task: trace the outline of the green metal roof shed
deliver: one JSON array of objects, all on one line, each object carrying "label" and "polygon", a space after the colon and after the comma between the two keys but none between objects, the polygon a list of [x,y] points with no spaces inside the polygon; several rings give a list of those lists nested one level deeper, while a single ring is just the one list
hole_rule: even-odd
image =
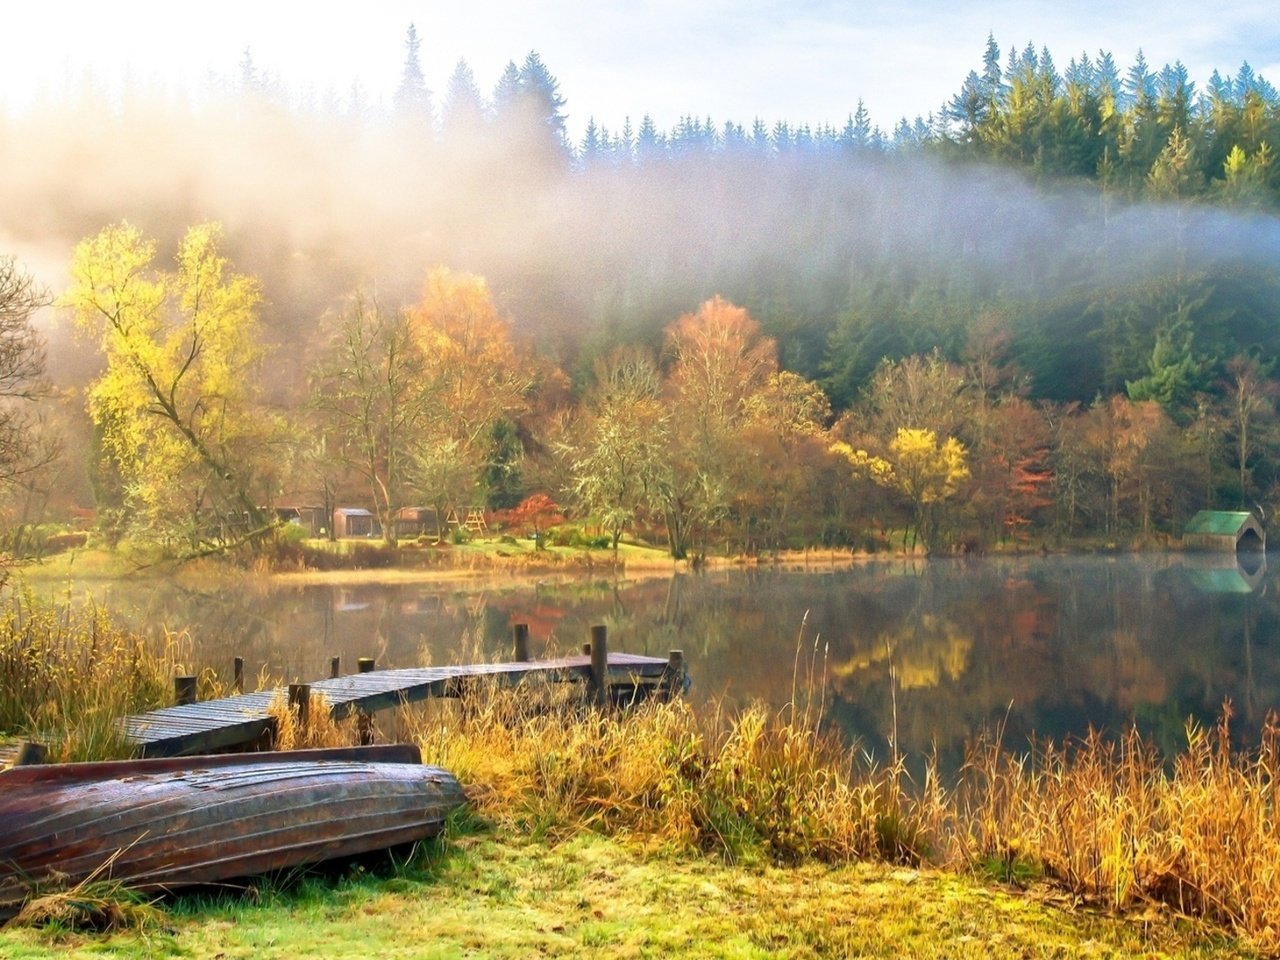
[{"label": "green metal roof shed", "polygon": [[1250,551],[1260,551],[1265,549],[1265,531],[1253,515],[1246,511],[1200,511],[1188,523],[1184,529],[1182,541],[1185,548],[1227,552]]}]

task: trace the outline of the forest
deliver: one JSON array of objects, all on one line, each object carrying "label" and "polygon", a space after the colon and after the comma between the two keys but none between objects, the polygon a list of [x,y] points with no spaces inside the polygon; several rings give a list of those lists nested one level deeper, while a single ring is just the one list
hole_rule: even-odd
[{"label": "forest", "polygon": [[360,90],[296,93],[246,53],[234,74],[181,94],[133,80],[113,88],[92,77],[0,119],[0,478],[9,551],[31,550],[71,523],[107,544],[142,541],[181,553],[267,531],[281,507],[367,507],[390,542],[406,510],[484,506],[515,527],[542,519],[611,545],[636,537],[686,557],[822,546],[939,551],[1167,542],[1199,508],[1250,508],[1266,521],[1279,503],[1280,171],[1271,154],[1280,129],[1280,93],[1246,64],[1197,86],[1180,63],[1152,68],[1139,52],[1125,69],[1106,51],[1075,56],[1061,69],[1047,48],[985,46],[947,103],[884,131],[859,99],[845,121],[821,126],[689,116],[664,132],[647,116],[612,131],[591,120],[570,140],[566,96],[536,51],[510,63],[486,96],[464,60],[439,94],[426,88],[415,28],[387,50],[404,64],[392,103],[370,103]]}]

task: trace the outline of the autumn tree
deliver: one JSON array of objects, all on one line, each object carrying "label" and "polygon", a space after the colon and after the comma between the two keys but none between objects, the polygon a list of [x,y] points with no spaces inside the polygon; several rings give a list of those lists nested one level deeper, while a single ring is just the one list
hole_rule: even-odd
[{"label": "autumn tree", "polygon": [[596,384],[588,400],[586,421],[579,440],[571,451],[577,494],[587,512],[608,531],[615,553],[624,530],[656,496],[661,467],[668,448],[669,417],[661,401],[662,380],[652,357],[637,348],[613,353],[598,364]]},{"label": "autumn tree", "polygon": [[821,502],[816,485],[824,473],[823,467],[829,456],[826,428],[831,416],[830,401],[818,385],[789,370],[771,373],[761,389],[747,397],[733,464],[738,471],[734,482],[736,511],[747,530],[749,548],[758,543],[775,550],[782,546],[789,533],[806,526],[815,513],[807,508]]},{"label": "autumn tree", "polygon": [[538,550],[545,549],[545,539],[543,531],[565,521],[560,506],[545,493],[539,492],[528,497],[509,510],[498,512],[494,517],[501,523],[523,532],[530,531]]},{"label": "autumn tree", "polygon": [[968,380],[961,368],[949,362],[936,350],[926,355],[913,355],[897,361],[884,359],[874,372],[866,391],[865,404],[876,431],[883,437],[893,437],[901,428],[928,429],[940,435],[958,435],[974,405]]},{"label": "autumn tree", "polygon": [[1248,508],[1252,501],[1252,465],[1258,450],[1262,447],[1263,428],[1274,418],[1277,386],[1267,375],[1268,369],[1254,357],[1239,355],[1228,361],[1224,387],[1233,457],[1237,470],[1241,508]]},{"label": "autumn tree", "polygon": [[1106,484],[1105,530],[1116,533],[1126,521],[1136,526],[1145,534],[1151,530],[1157,500],[1168,479],[1167,455],[1171,449],[1172,423],[1159,404],[1153,401],[1134,402],[1119,394],[1108,401],[1095,404],[1086,417],[1086,442],[1095,450]]},{"label": "autumn tree", "polygon": [[258,316],[261,297],[258,280],[235,272],[220,252],[221,228],[213,223],[190,228],[178,248],[175,271],[162,271],[155,265],[156,245],[129,224],[113,225],[77,245],[71,267],[72,283],[61,302],[72,310],[78,329],[97,340],[107,367],[89,389],[89,409],[108,455],[115,460],[124,479],[129,507],[163,536],[179,527],[192,540],[209,535],[203,512],[211,508],[223,521],[256,537],[273,526],[263,504],[275,423],[262,409],[256,387],[263,351]]},{"label": "autumn tree", "polygon": [[888,482],[905,497],[912,511],[914,532],[930,552],[938,546],[944,503],[958,492],[969,475],[965,446],[953,437],[940,438],[930,429],[900,427],[889,445],[892,473]]},{"label": "autumn tree", "polygon": [[[472,475],[470,486],[476,487],[486,467],[493,462],[495,429],[503,420],[515,420],[528,409],[528,395],[535,383],[535,366],[520,354],[511,338],[509,323],[501,316],[482,277],[455,272],[441,266],[429,271],[420,301],[406,311],[407,332],[413,350],[418,354],[417,384],[424,419],[418,424],[416,454],[422,461],[420,473],[438,472],[445,447],[453,461],[466,464]],[[432,490],[421,490],[430,499]]]},{"label": "autumn tree", "polygon": [[312,404],[320,415],[330,451],[353,469],[368,487],[385,543],[395,544],[396,518],[406,502],[414,456],[423,426],[433,413],[421,395],[422,358],[413,343],[405,315],[383,311],[377,302],[358,293],[338,319],[323,357],[312,379]]},{"label": "autumn tree", "polygon": [[748,399],[762,388],[777,367],[775,342],[762,334],[759,326],[745,310],[717,296],[703,303],[696,312],[683,315],[667,329],[666,348],[671,364],[666,390],[672,410],[672,443],[659,491],[673,557],[684,557],[695,542],[704,555],[708,532],[725,514],[731,498],[729,466],[736,434],[746,412]]}]

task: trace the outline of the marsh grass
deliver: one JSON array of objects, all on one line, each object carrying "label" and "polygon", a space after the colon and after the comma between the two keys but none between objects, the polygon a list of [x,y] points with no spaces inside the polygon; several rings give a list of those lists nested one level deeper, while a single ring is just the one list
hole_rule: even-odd
[{"label": "marsh grass", "polygon": [[300,718],[297,709],[289,705],[285,689],[277,689],[268,709],[268,715],[275,723],[275,749],[280,750],[292,750],[349,746],[359,744],[359,731],[354,717],[340,721],[333,719],[329,705],[323,694],[312,691],[308,714],[305,724]]},{"label": "marsh grass", "polygon": [[705,853],[732,863],[878,860],[901,864],[942,866],[1016,885],[1045,881],[1081,901],[1121,911],[1158,903],[1187,915],[1203,917],[1246,935],[1268,953],[1280,948],[1280,826],[1277,822],[1280,727],[1269,721],[1259,750],[1249,755],[1232,749],[1227,735],[1228,706],[1216,731],[1188,730],[1188,749],[1170,765],[1133,731],[1114,742],[1095,733],[1063,747],[1041,743],[1025,755],[1007,750],[995,735],[973,743],[962,772],[945,783],[931,762],[919,782],[910,778],[900,759],[878,766],[815,724],[814,708],[715,710],[698,714],[685,701],[647,702],[625,712],[588,710],[564,686],[526,684],[513,689],[478,685],[464,698],[409,711],[405,726],[429,761],[453,770],[466,785],[476,814],[499,830],[560,841],[587,831],[612,835],[676,853]]},{"label": "marsh grass", "polygon": [[169,633],[156,642],[119,627],[101,608],[90,604],[57,606],[38,601],[28,592],[16,592],[0,600],[0,731],[35,737],[50,746],[49,761],[69,761],[125,757],[130,751],[117,722],[118,718],[173,702],[172,676],[181,672],[190,647],[185,634]]}]

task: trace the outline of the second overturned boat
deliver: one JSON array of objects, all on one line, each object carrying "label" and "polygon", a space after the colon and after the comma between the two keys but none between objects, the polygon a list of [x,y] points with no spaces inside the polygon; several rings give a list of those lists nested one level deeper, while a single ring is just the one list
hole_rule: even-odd
[{"label": "second overturned boat", "polygon": [[465,803],[457,779],[442,769],[423,765],[417,746],[395,745],[268,753],[19,767],[0,773],[0,919],[13,915],[32,889],[73,885],[91,878],[116,881],[137,889],[154,890],[222,881],[387,848],[437,835],[450,811]]}]

